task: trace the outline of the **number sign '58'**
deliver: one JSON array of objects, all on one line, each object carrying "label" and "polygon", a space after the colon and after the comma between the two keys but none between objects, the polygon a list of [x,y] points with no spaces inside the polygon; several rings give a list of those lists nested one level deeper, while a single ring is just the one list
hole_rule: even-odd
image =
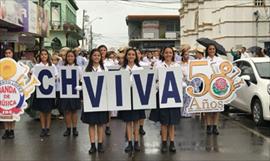
[{"label": "number sign '58'", "polygon": [[189,68],[188,79],[191,85],[186,88],[187,94],[192,98],[189,104],[188,111],[189,113],[206,112],[216,112],[224,110],[224,105],[232,101],[235,97],[235,93],[241,86],[243,82],[239,77],[241,70],[235,67],[228,61],[213,62],[206,60],[201,61],[195,60],[189,62]]}]

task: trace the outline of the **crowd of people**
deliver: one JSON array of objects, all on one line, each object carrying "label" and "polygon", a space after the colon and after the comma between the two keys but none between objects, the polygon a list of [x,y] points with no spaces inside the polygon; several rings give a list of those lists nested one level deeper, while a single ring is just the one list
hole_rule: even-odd
[{"label": "crowd of people", "polygon": [[[132,71],[137,70],[175,67],[181,67],[183,78],[183,88],[190,84],[194,85],[198,93],[201,89],[201,83],[199,80],[194,82],[189,82],[187,78],[188,72],[188,64],[189,60],[194,59],[202,60],[203,59],[213,62],[219,62],[223,59],[217,55],[216,45],[210,45],[205,48],[195,48],[195,54],[191,54],[189,45],[184,45],[181,49],[179,54],[175,48],[167,47],[150,51],[142,51],[138,49],[130,48],[122,48],[117,51],[109,51],[105,45],[101,45],[97,48],[92,50],[88,53],[78,48],[72,50],[66,47],[62,48],[59,52],[55,52],[51,55],[46,49],[42,49],[36,57],[35,64],[29,73],[30,76],[37,66],[53,66],[55,70],[55,76],[57,78],[59,66],[78,66],[80,73],[85,72],[98,72],[109,71],[110,67],[115,66],[117,70],[129,70],[132,76]],[[64,115],[65,121],[66,129],[63,133],[64,138],[72,134],[75,137],[79,136],[79,132],[77,128],[78,120],[78,111],[81,110],[81,121],[89,126],[89,135],[91,146],[89,153],[92,154],[96,152],[102,153],[105,151],[103,145],[104,139],[103,134],[111,135],[110,122],[111,117],[117,117],[127,123],[124,132],[128,143],[125,152],[137,151],[141,150],[139,142],[139,135],[145,135],[144,124],[144,120],[147,118],[144,110],[137,110],[114,112],[84,112],[82,106],[83,98],[59,98],[59,80],[56,79],[56,98],[37,98],[33,93],[33,101],[29,108],[39,112],[39,117],[41,125],[41,129],[40,136],[41,138],[50,136],[51,118],[51,111],[56,107],[59,111],[60,115]],[[160,131],[162,143],[161,152],[177,152],[174,143],[175,127],[179,122],[181,117],[193,117],[186,111],[190,101],[190,98],[183,89],[184,105],[182,108],[175,108],[161,109],[158,107],[150,112],[149,120],[156,122],[160,122]],[[207,135],[219,135],[218,127],[219,113],[204,113]],[[4,122],[5,131],[1,139],[14,139],[15,122]],[[232,49],[231,53],[234,59],[250,57],[251,55],[247,53],[244,47],[235,53]],[[15,54],[12,48],[6,48],[3,53],[3,57],[15,58]],[[255,55],[259,57],[264,56],[263,51]],[[159,101],[158,90],[156,96]],[[97,132],[97,140],[95,135]],[[98,143],[96,147],[96,139]]]}]

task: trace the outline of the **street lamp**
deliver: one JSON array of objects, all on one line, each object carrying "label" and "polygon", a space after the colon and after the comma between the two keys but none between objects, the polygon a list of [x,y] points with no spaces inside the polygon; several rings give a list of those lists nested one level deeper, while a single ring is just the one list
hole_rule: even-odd
[{"label": "street lamp", "polygon": [[97,17],[95,18],[89,22],[90,26],[90,40],[89,49],[92,50],[93,46],[93,38],[92,25],[94,21],[104,19],[101,17]]}]

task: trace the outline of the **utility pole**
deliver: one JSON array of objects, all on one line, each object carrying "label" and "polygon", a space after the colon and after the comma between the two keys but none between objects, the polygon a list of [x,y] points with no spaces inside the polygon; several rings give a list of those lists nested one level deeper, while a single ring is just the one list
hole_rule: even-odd
[{"label": "utility pole", "polygon": [[82,25],[83,36],[82,43],[82,47],[84,50],[84,43],[85,33],[84,28],[85,18],[86,10],[83,10],[83,14]]},{"label": "utility pole", "polygon": [[94,49],[93,48],[93,36],[92,27],[92,23],[90,26],[90,50]]}]

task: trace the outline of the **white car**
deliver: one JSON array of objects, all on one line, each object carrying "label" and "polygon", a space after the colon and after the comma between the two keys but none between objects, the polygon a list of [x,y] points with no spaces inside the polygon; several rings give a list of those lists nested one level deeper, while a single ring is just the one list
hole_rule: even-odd
[{"label": "white car", "polygon": [[236,60],[234,63],[237,67],[241,69],[241,77],[244,81],[243,87],[236,92],[237,97],[228,105],[241,110],[250,113],[252,113],[253,119],[256,125],[260,125],[266,120],[270,120],[270,57],[257,58],[248,58]]}]

